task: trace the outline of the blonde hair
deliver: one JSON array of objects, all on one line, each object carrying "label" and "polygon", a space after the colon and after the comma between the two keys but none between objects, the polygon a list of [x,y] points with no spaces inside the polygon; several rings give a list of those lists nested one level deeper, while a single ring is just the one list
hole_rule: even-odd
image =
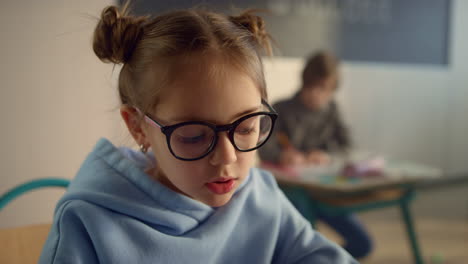
[{"label": "blonde hair", "polygon": [[[193,9],[174,11],[154,17],[129,15],[128,2],[120,9],[115,6],[106,7],[102,12],[100,21],[97,25],[94,33],[93,48],[95,53],[102,61],[117,64],[123,64],[119,77],[119,82],[118,86],[121,103],[139,107],[144,112],[156,108],[161,92],[174,76],[176,71],[173,67],[176,61],[189,57],[196,53],[214,51],[229,63],[238,67],[251,77],[258,87],[263,99],[267,99],[266,87],[261,58],[263,53],[271,54],[270,38],[265,29],[265,22],[251,10],[246,11],[237,16],[230,16],[199,9]],[[146,87],[142,82],[143,75],[157,63],[161,63],[165,67],[159,67],[160,75],[156,86]]]},{"label": "blonde hair", "polygon": [[305,66],[302,73],[302,89],[308,87],[312,87],[319,82],[329,77],[334,76],[338,77],[338,73],[339,61],[335,56],[330,53],[323,51],[321,51],[314,54],[308,58]]}]

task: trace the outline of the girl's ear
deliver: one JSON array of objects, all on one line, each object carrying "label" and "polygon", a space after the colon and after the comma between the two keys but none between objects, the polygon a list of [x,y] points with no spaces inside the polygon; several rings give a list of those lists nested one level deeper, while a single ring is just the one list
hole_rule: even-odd
[{"label": "girl's ear", "polygon": [[120,113],[130,133],[133,137],[139,146],[143,145],[145,146],[149,145],[149,143],[147,139],[145,130],[144,130],[142,121],[144,120],[136,109],[127,105],[122,105],[120,109]]}]

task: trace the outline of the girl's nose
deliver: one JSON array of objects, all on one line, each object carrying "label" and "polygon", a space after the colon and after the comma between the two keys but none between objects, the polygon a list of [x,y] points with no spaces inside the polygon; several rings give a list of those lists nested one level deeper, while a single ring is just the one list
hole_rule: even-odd
[{"label": "girl's nose", "polygon": [[225,165],[233,163],[238,160],[237,159],[237,155],[235,147],[234,147],[229,139],[228,134],[226,133],[220,133],[219,136],[217,144],[214,149],[213,152],[212,156],[210,158],[210,163],[213,165]]}]

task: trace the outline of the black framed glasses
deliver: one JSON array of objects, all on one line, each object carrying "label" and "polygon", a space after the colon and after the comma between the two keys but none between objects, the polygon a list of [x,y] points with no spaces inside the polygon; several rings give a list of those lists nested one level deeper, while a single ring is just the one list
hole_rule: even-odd
[{"label": "black framed glasses", "polygon": [[166,137],[168,147],[173,156],[181,160],[188,161],[192,161],[201,159],[208,155],[216,146],[219,136],[219,132],[227,131],[229,140],[237,151],[246,152],[255,150],[262,146],[268,139],[272,133],[277,116],[276,112],[266,101],[262,100],[262,104],[268,108],[268,111],[257,112],[243,116],[230,124],[222,125],[216,125],[211,123],[200,121],[189,121],[167,126],[162,125],[147,114],[144,115],[145,120],[151,124],[160,128],[162,132]]}]

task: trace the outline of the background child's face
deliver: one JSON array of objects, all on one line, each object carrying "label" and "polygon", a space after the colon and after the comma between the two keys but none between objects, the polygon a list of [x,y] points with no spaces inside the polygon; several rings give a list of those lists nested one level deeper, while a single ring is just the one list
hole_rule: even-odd
[{"label": "background child's face", "polygon": [[[161,97],[160,103],[151,115],[165,126],[185,121],[204,121],[216,124],[229,124],[243,115],[261,110],[261,100],[260,91],[249,76],[216,58],[207,59],[206,57],[194,55],[195,57],[191,62],[180,65],[177,79],[166,88]],[[156,175],[159,181],[176,191],[211,206],[222,206],[230,200],[234,192],[244,180],[254,162],[255,152],[238,152],[230,142],[226,132],[221,132],[216,147],[208,156],[196,161],[184,161],[176,159],[170,152],[167,146],[165,135],[159,129],[152,127],[146,127],[147,134],[158,164]],[[234,187],[226,193],[216,194],[207,187],[207,184],[221,177],[234,179]]]},{"label": "background child's face", "polygon": [[328,105],[333,96],[336,89],[337,83],[337,76],[331,76],[324,79],[311,87],[304,87],[301,93],[301,98],[304,105],[310,109],[314,110],[318,110],[322,109]]}]

